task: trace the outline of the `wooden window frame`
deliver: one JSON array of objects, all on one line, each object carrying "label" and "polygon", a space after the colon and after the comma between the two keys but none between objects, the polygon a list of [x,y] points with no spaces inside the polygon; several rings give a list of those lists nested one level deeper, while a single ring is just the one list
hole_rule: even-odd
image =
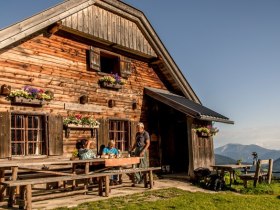
[{"label": "wooden window frame", "polygon": [[[132,64],[132,59],[115,53],[110,51],[91,46],[90,46],[88,51],[87,52],[87,69],[90,71],[96,71],[100,73],[98,74],[105,75],[113,73],[117,73],[120,76],[126,79],[132,74],[132,67],[131,62]],[[119,63],[115,64],[115,69],[103,70],[102,63],[101,61],[102,57],[106,57],[110,58],[110,57],[115,58],[115,59]]]},{"label": "wooden window frame", "polygon": [[[38,113],[30,113],[12,112],[11,114],[11,143],[10,141],[11,155],[13,157],[31,157],[46,156],[48,153],[48,140],[47,136],[46,119],[46,114]],[[13,144],[21,144],[24,148],[21,149],[22,152],[19,154],[13,154]],[[36,133],[37,132],[41,134],[39,135],[37,134],[38,137],[41,137],[37,140],[30,140],[29,137],[30,133],[34,138],[34,133]],[[39,142],[40,153],[36,154],[35,150],[36,146],[34,145],[38,144]],[[21,135],[21,139],[19,140],[16,139],[17,133],[17,131],[22,131],[20,135]],[[29,155],[29,143],[33,144],[33,150]],[[35,122],[34,121],[35,117],[38,117],[38,127],[33,127],[35,126]],[[17,127],[18,120],[20,120],[21,121],[19,127]],[[15,140],[12,140],[12,137],[14,131],[14,134]],[[19,119],[15,119],[18,115]],[[30,124],[30,118],[31,120],[31,127]],[[13,124],[12,121],[15,120]],[[14,127],[12,127],[12,126],[14,123]]]}]

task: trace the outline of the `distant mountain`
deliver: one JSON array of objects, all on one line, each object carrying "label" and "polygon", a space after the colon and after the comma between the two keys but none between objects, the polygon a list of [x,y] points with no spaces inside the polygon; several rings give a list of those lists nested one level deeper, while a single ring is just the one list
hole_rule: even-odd
[{"label": "distant mountain", "polygon": [[215,155],[220,155],[228,157],[232,159],[237,160],[241,159],[242,161],[243,162],[252,163],[253,159],[252,155],[252,152],[257,152],[259,160],[260,159],[270,159],[276,160],[280,158],[280,150],[272,150],[261,147],[257,145],[250,145],[232,144],[228,144],[226,145],[215,149]]},{"label": "distant mountain", "polygon": [[222,155],[215,154],[215,163],[216,165],[231,164],[235,164],[236,162],[237,161],[233,159]]},{"label": "distant mountain", "polygon": [[[277,171],[278,172],[279,171],[280,172],[280,158],[278,159],[273,162],[273,171]],[[280,176],[280,173],[276,175]]]}]

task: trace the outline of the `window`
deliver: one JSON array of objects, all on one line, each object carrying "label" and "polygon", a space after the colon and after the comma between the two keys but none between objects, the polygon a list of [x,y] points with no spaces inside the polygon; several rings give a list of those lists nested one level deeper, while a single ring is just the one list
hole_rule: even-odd
[{"label": "window", "polygon": [[100,65],[101,71],[102,72],[107,73],[111,74],[111,73],[120,75],[120,66],[119,57],[117,56],[112,55],[102,52],[100,54],[100,61],[101,67]]},{"label": "window", "polygon": [[11,119],[11,148],[12,156],[27,156],[42,155],[46,155],[46,141],[45,120],[45,116],[39,115],[30,115],[16,114],[12,114]]},{"label": "window", "polygon": [[130,143],[130,125],[128,121],[114,120],[110,120],[109,123],[109,140],[114,140],[116,143],[116,148],[120,149],[122,151],[128,151]]},{"label": "window", "polygon": [[87,53],[87,65],[88,65],[87,69],[91,71],[92,70],[98,71],[106,73],[111,74],[111,73],[116,74],[116,73],[124,78],[128,78],[129,75],[131,75],[131,59],[127,57],[126,57],[103,50],[101,51],[99,48],[91,47]]}]

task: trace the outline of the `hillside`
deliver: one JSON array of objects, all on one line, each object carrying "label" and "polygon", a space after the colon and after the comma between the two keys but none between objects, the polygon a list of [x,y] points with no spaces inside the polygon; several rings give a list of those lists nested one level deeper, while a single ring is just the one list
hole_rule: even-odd
[{"label": "hillside", "polygon": [[[236,162],[237,161],[233,159],[222,155],[215,154],[215,163],[216,165],[231,164],[235,164]],[[280,162],[279,163],[280,165]]]},{"label": "hillside", "polygon": [[225,156],[231,158],[235,160],[242,159],[243,162],[247,162],[250,163],[253,161],[252,152],[257,152],[259,160],[260,159],[270,159],[276,160],[280,158],[280,151],[278,150],[272,150],[261,147],[257,145],[250,145],[232,144],[228,144],[221,147],[215,149],[215,154]]}]

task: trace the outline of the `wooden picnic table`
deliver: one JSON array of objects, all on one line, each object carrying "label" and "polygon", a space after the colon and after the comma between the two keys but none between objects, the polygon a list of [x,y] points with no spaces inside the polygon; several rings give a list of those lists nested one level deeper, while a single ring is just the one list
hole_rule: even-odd
[{"label": "wooden picnic table", "polygon": [[[110,159],[100,158],[81,160],[77,159],[78,160],[62,159],[46,159],[12,160],[0,161],[0,183],[5,181],[5,170],[12,170],[11,180],[16,181],[18,178],[18,170],[21,169],[28,170],[33,172],[37,172],[62,176],[76,175],[76,166],[79,164],[84,164],[85,166],[84,174],[90,174],[90,165],[92,164],[96,165],[103,164],[107,167],[118,166],[120,167],[132,164],[137,164],[141,161],[139,157],[132,157],[128,158],[114,158]],[[72,172],[68,173],[43,169],[41,168],[48,165],[68,165],[72,167]],[[14,189],[10,189],[10,194],[9,199],[11,204],[13,202],[16,188],[12,188]],[[5,188],[0,185],[0,200],[2,201],[4,196],[3,195]]]},{"label": "wooden picnic table", "polygon": [[247,170],[253,165],[243,164],[227,164],[223,165],[212,165],[213,170],[216,170],[219,175],[224,179],[225,172],[229,172],[230,174],[230,185],[233,183],[231,182],[236,180],[235,174],[235,170],[238,169],[243,169],[245,174],[246,172],[247,174]]}]

